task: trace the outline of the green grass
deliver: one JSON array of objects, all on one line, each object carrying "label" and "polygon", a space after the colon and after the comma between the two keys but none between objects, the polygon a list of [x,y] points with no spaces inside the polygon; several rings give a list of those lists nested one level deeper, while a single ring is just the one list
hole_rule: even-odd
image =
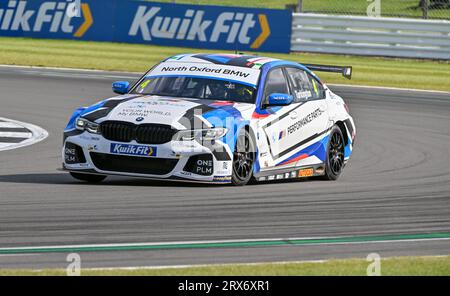
[{"label": "green grass", "polygon": [[[306,275],[310,276],[315,275],[335,275],[339,276],[346,275],[364,276],[370,262],[362,259],[350,259],[346,260],[332,260],[319,263],[282,263],[245,265],[241,264],[227,265],[215,265],[202,267],[180,268],[144,269],[129,270],[119,269],[97,270],[82,270],[80,275],[96,275],[100,276],[113,275],[124,275],[128,276],[133,275],[158,276],[192,276],[199,275],[226,276],[230,275],[235,276],[275,276],[284,275],[291,276]],[[450,276],[450,256],[444,257],[405,257],[389,258],[381,260],[381,273],[386,276],[390,275],[415,276],[419,275],[428,276]],[[58,269],[37,271],[29,270],[5,270],[0,270],[0,276],[27,275],[66,275],[65,270],[56,270]]]},{"label": "green grass", "polygon": [[[58,40],[15,38],[8,38],[0,37],[0,64],[41,66],[75,68],[141,72],[148,70],[154,64],[169,56],[181,53],[192,52],[218,52],[216,51],[185,48],[116,43]],[[290,54],[273,54],[263,53],[263,55],[306,63],[313,63],[337,65],[351,65],[354,69],[353,80],[348,80],[337,74],[319,73],[322,79],[329,83],[338,83],[364,85],[397,87],[436,90],[450,91],[450,62],[440,62],[436,61],[363,57],[338,55],[294,53]]]}]

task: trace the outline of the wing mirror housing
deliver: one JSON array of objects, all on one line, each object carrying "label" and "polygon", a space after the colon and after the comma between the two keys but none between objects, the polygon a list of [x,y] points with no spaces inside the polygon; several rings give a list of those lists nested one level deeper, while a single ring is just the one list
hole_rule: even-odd
[{"label": "wing mirror housing", "polygon": [[130,85],[130,83],[126,81],[117,81],[112,84],[112,89],[114,93],[120,94],[124,94],[128,93]]},{"label": "wing mirror housing", "polygon": [[288,94],[280,93],[273,93],[268,96],[267,105],[268,106],[285,106],[290,105],[293,101],[293,96]]}]

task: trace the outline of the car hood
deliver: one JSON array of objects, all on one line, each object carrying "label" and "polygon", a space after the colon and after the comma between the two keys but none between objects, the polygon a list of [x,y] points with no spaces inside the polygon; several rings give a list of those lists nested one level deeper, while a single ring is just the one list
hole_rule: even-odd
[{"label": "car hood", "polygon": [[95,105],[97,108],[90,108],[82,116],[90,121],[101,122],[108,120],[130,122],[136,124],[152,123],[170,125],[177,129],[182,129],[189,128],[186,123],[193,124],[193,120],[197,119],[202,121],[206,126],[226,126],[225,122],[230,120],[242,120],[249,119],[252,113],[255,108],[254,104],[232,102],[228,101],[209,100],[158,96],[126,95],[106,100],[99,104]]}]

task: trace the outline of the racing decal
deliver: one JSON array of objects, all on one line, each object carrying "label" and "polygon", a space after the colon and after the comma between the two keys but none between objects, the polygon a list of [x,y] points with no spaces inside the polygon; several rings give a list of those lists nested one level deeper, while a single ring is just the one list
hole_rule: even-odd
[{"label": "racing decal", "polygon": [[158,65],[149,73],[147,77],[173,76],[177,77],[184,76],[189,76],[202,77],[214,79],[219,79],[239,82],[242,84],[247,84],[252,86],[256,86],[259,78],[260,71],[255,69],[231,66],[220,64],[204,64],[169,62],[165,62]]},{"label": "racing decal", "polygon": [[192,173],[199,175],[205,176],[209,176],[213,174],[213,168],[214,170],[212,156],[209,154],[203,154],[199,155],[191,156],[185,166],[183,170],[187,172]]},{"label": "racing decal", "polygon": [[[219,64],[227,64],[231,61],[244,56],[241,55],[233,54],[197,54],[192,56],[192,57],[207,61],[212,63]],[[234,65],[239,66],[245,66],[242,64],[238,65],[234,64]],[[249,57],[251,56],[246,56]]]},{"label": "racing decal", "polygon": [[[290,112],[294,111],[299,108],[303,106],[305,104],[309,102],[307,101],[305,102],[296,103],[294,108],[290,109],[276,118],[274,118],[274,120],[267,123],[262,127],[264,130],[268,127],[275,123],[280,121],[286,117],[289,116]],[[269,115],[274,114],[275,112],[285,108],[279,107],[274,107],[276,108],[274,113],[270,113]],[[275,109],[273,108],[268,108],[266,109],[269,113],[271,109]],[[255,110],[255,112],[264,111],[264,110]],[[262,117],[264,117],[265,114],[258,114]]]},{"label": "racing decal", "polygon": [[124,98],[116,99],[110,99],[105,101],[101,104],[94,105],[95,108],[89,108],[85,110],[84,111],[81,115],[84,118],[92,122],[94,122],[99,119],[105,117],[116,107],[120,104],[136,98],[140,96],[138,95],[133,95]]},{"label": "racing decal", "polygon": [[214,107],[202,104],[199,104],[187,110],[178,122],[182,125],[187,129],[202,129],[206,128],[211,125],[210,124],[205,122],[202,117],[204,114],[215,109]]},{"label": "racing decal", "polygon": [[214,176],[213,181],[213,182],[217,182],[230,183],[231,181],[231,176]]},{"label": "racing decal", "polygon": [[83,133],[85,131],[82,131],[77,129],[73,129],[69,131],[64,131],[63,138],[63,144],[67,138],[73,136],[79,135]]},{"label": "racing decal", "polygon": [[110,148],[110,153],[115,154],[130,155],[139,156],[152,157],[157,155],[157,147],[140,145],[127,144],[115,143],[111,143]]},{"label": "racing decal", "polygon": [[86,159],[84,155],[81,147],[72,143],[68,142],[65,144],[64,151],[64,162],[67,164],[71,164],[86,163]]},{"label": "racing decal", "polygon": [[236,103],[235,102],[229,101],[216,101],[212,103],[208,105],[208,106],[216,108],[218,107],[227,106],[232,106]]},{"label": "racing decal", "polygon": [[288,127],[287,130],[288,134],[292,134],[306,125],[317,118],[325,112],[318,108],[309,114],[305,117],[297,121]]},{"label": "racing decal", "polygon": [[[183,129],[183,126],[190,128],[188,125],[192,122],[185,120],[180,120],[184,113],[188,110],[201,105],[194,100],[189,100],[177,99],[170,97],[150,96],[136,96],[132,99],[123,102],[109,112],[108,119],[124,121],[136,123],[156,123],[160,124],[171,125],[175,128],[179,129]],[[179,122],[185,123],[185,125],[181,125]]]},{"label": "racing decal", "polygon": [[278,61],[278,59],[263,57],[254,57],[250,59],[247,62],[246,66],[249,67],[257,69],[261,69],[260,68],[267,63],[274,61]]},{"label": "racing decal", "polygon": [[332,129],[330,128],[328,129],[323,131],[319,133],[317,133],[310,137],[300,142],[299,142],[285,150],[276,155],[273,156],[274,159],[277,159],[282,157],[290,152],[291,152],[303,145],[318,138],[323,135],[327,133]]},{"label": "racing decal", "polygon": [[250,68],[259,69],[267,63],[274,61],[280,61],[274,58],[261,57],[252,55],[232,54],[185,54],[181,55],[177,55],[164,60],[168,62],[172,61],[187,62],[191,62],[199,63],[206,62],[216,64],[222,64],[231,66],[244,67]]},{"label": "racing decal", "polygon": [[344,119],[344,123],[347,128],[352,141],[353,141],[356,135],[354,130],[353,125],[350,119],[346,119],[345,121]]},{"label": "racing decal", "polygon": [[296,153],[293,157],[289,157],[288,159],[283,161],[276,165],[279,166],[280,166],[292,163],[306,158],[310,156],[309,155],[305,153],[303,153],[299,152],[301,153]]},{"label": "racing decal", "polygon": [[300,169],[298,172],[298,176],[299,178],[310,177],[314,176],[314,169],[312,168],[306,168],[304,169]]},{"label": "racing decal", "polygon": [[92,122],[100,118],[102,118],[108,115],[111,110],[110,108],[100,108],[96,110],[83,116],[83,118],[84,118]]}]

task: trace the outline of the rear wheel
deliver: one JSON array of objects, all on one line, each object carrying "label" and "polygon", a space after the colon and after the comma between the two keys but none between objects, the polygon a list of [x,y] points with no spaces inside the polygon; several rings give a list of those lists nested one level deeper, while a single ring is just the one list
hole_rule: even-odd
[{"label": "rear wheel", "polygon": [[329,180],[337,180],[342,172],[344,165],[344,142],[342,132],[336,125],[332,130],[330,134],[330,139],[328,144],[327,153],[327,157],[325,165],[325,174],[322,179]]},{"label": "rear wheel", "polygon": [[255,159],[255,145],[249,133],[243,128],[238,137],[237,142],[233,156],[233,165],[232,180],[232,184],[239,186],[245,185],[252,179],[253,173],[253,166]]},{"label": "rear wheel", "polygon": [[107,176],[103,175],[87,174],[70,172],[70,175],[74,178],[78,180],[79,180],[91,183],[98,183],[104,180]]}]

